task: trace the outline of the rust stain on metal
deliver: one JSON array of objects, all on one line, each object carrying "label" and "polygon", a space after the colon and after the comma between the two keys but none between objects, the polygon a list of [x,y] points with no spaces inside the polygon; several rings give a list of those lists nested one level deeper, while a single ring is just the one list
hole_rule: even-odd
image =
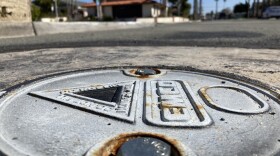
[{"label": "rust stain on metal", "polygon": [[[280,99],[280,90],[276,89],[278,90],[275,91],[276,93],[277,98]],[[275,93],[273,93],[271,90],[271,94],[274,94],[275,94]]]},{"label": "rust stain on metal", "polygon": [[208,87],[203,87],[205,88],[201,88],[200,91],[201,95],[210,103],[214,105],[216,104],[212,101],[212,100],[208,95],[206,91],[207,91]]},{"label": "rust stain on metal", "polygon": [[155,72],[156,70],[156,74],[161,74],[161,71],[160,70],[156,68],[152,68]]},{"label": "rust stain on metal", "polygon": [[153,96],[149,93],[146,93],[146,96]]},{"label": "rust stain on metal", "polygon": [[163,103],[161,104],[162,108],[187,108],[184,106],[175,106],[169,103]]},{"label": "rust stain on metal", "polygon": [[161,134],[142,132],[135,132],[131,133],[123,133],[111,139],[106,142],[98,149],[94,152],[92,156],[116,156],[119,148],[121,147],[121,145],[130,140],[135,138],[142,137],[152,137],[160,139],[167,142],[177,150],[176,152],[181,156],[182,156],[186,155],[184,149],[184,148],[180,142],[175,139],[167,137],[167,136]]},{"label": "rust stain on metal", "polygon": [[12,92],[7,92],[9,93],[5,96],[14,96],[18,93],[15,91],[10,91]]},{"label": "rust stain on metal", "polygon": [[103,87],[105,85],[99,84],[94,84],[89,87]]},{"label": "rust stain on metal", "polygon": [[146,107],[150,107],[152,105],[150,103],[146,103]]},{"label": "rust stain on metal", "polygon": [[[133,69],[128,72],[133,75],[135,75],[137,78],[142,79],[146,79],[153,78],[156,76],[154,75],[137,75],[136,73],[137,69]],[[155,68],[150,68],[156,72],[156,75],[161,74],[161,71],[159,69]]]},{"label": "rust stain on metal", "polygon": [[131,74],[135,74],[137,70],[135,69],[133,69],[129,71]]},{"label": "rust stain on metal", "polygon": [[[71,89],[63,89],[63,91],[64,93],[71,92]],[[50,92],[51,92],[51,91],[50,90]]]},{"label": "rust stain on metal", "polygon": [[182,110],[181,108],[177,109],[173,109],[174,114],[176,115],[180,115]]},{"label": "rust stain on metal", "polygon": [[150,75],[141,75],[136,78],[144,79],[147,79],[151,77]]},{"label": "rust stain on metal", "polygon": [[172,106],[172,104],[166,103],[162,103],[161,106],[163,108],[171,108]]},{"label": "rust stain on metal", "polygon": [[196,104],[196,105],[199,110],[204,109],[202,105],[198,104]]}]

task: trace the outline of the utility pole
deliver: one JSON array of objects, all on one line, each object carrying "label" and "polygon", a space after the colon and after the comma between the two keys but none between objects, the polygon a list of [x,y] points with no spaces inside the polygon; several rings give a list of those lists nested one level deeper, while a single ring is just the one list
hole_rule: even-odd
[{"label": "utility pole", "polygon": [[256,17],[256,0],[253,0],[253,7],[252,5],[253,11],[253,17]]},{"label": "utility pole", "polygon": [[164,15],[166,17],[168,17],[168,8],[169,10],[168,5],[168,0],[163,0],[162,4],[165,6]]},{"label": "utility pole", "polygon": [[218,1],[220,0],[215,0],[216,2],[216,8],[215,19],[219,18],[218,17]]},{"label": "utility pole", "polygon": [[58,9],[57,0],[54,0],[55,6],[55,10],[56,18],[58,18]]},{"label": "utility pole", "polygon": [[69,0],[66,1],[67,13],[67,20],[71,19],[70,18],[70,6],[69,2],[70,4]]},{"label": "utility pole", "polygon": [[101,0],[96,0],[97,10],[97,16],[99,20],[102,20],[103,18],[103,13],[102,9]]},{"label": "utility pole", "polygon": [[250,16],[250,0],[246,0],[247,6],[248,4],[247,11],[247,18],[251,17]]},{"label": "utility pole", "polygon": [[201,19],[203,15],[203,0],[200,0],[199,9],[199,13]]},{"label": "utility pole", "polygon": [[194,0],[194,6],[193,11],[194,9],[193,14],[194,21],[195,20],[197,20],[198,12],[198,0]]}]

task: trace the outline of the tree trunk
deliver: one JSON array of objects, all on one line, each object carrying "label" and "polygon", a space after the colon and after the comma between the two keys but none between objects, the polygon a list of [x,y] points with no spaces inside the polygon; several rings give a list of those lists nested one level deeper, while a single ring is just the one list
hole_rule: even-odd
[{"label": "tree trunk", "polygon": [[259,18],[259,9],[260,7],[259,2],[260,4],[259,0],[257,0],[257,3],[256,8],[257,8],[256,12],[257,16],[255,17]]},{"label": "tree trunk", "polygon": [[179,17],[181,14],[181,0],[179,0],[179,3],[177,3],[177,13]]},{"label": "tree trunk", "polygon": [[247,18],[251,17],[250,16],[250,0],[246,0],[247,4],[248,4],[247,13]]}]

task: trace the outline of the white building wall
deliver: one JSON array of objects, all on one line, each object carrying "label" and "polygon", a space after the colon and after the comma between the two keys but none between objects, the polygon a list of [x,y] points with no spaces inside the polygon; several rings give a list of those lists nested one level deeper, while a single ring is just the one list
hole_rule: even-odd
[{"label": "white building wall", "polygon": [[111,6],[106,6],[102,8],[103,10],[103,16],[109,17],[113,17],[113,13],[112,8]]},{"label": "white building wall", "polygon": [[156,23],[154,22],[161,23],[180,23],[189,22],[189,19],[188,18],[176,17],[159,17],[155,19],[156,18],[150,17],[149,18],[147,17],[145,18],[137,18],[136,21],[138,23]]},{"label": "white building wall", "polygon": [[151,4],[143,4],[142,7],[142,16],[145,17],[152,17],[151,12],[153,5]]},{"label": "white building wall", "polygon": [[155,6],[154,6],[151,11],[152,13],[152,17],[160,17],[162,14],[161,9],[159,7]]},{"label": "white building wall", "polygon": [[88,15],[91,16],[97,16],[96,13],[96,8],[87,8]]},{"label": "white building wall", "polygon": [[152,4],[143,4],[142,7],[142,16],[145,17],[157,17],[161,16],[161,10],[156,6]]}]

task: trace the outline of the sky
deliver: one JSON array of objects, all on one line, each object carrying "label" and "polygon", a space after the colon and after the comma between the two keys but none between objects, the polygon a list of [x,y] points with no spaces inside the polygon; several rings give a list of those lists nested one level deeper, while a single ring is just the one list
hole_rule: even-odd
[{"label": "sky", "polygon": [[[224,0],[219,0],[218,5],[218,11],[220,11],[225,8],[229,8],[233,10],[233,7],[237,4],[241,3],[245,3],[245,0],[226,0],[226,1],[224,4]],[[216,8],[216,1],[214,0],[203,0],[203,7],[204,13],[207,13],[212,11],[215,12]],[[189,3],[193,4],[193,0],[188,0],[189,2]]]},{"label": "sky", "polygon": [[[245,0],[226,0],[226,3],[224,3],[224,0],[219,0],[218,5],[218,9],[219,11],[223,9],[224,8],[231,8],[233,10],[234,5],[240,3],[240,2],[245,3]],[[208,13],[212,11],[214,11],[215,13],[216,4],[215,0],[203,0],[203,7],[204,13]],[[82,0],[80,1],[88,2],[92,2],[92,0]],[[193,4],[193,0],[188,0],[189,3]]]}]

